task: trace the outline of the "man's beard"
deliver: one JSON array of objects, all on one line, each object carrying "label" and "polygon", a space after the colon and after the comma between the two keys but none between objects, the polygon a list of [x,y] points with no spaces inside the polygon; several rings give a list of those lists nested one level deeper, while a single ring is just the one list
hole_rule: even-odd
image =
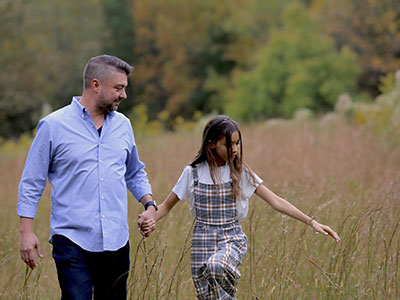
[{"label": "man's beard", "polygon": [[102,111],[106,114],[117,110],[120,102],[121,102],[121,99],[113,99],[112,101],[108,100],[106,100],[103,96],[99,102],[100,105],[99,106]]}]

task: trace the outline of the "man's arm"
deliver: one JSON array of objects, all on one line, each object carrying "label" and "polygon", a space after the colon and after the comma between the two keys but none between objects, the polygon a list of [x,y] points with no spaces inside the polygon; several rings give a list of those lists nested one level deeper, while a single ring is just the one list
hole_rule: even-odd
[{"label": "man's arm", "polygon": [[37,129],[37,133],[28,154],[18,191],[18,196],[17,213],[20,218],[20,252],[22,260],[32,269],[36,268],[36,263],[34,253],[35,248],[38,255],[42,257],[39,240],[33,232],[33,219],[36,215],[38,202],[41,197],[46,184],[50,159],[50,140],[49,127],[46,121],[41,120],[38,125]]}]

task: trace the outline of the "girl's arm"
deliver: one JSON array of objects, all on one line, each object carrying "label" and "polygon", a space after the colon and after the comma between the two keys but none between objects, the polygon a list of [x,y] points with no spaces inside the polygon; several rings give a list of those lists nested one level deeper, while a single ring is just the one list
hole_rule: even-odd
[{"label": "girl's arm", "polygon": [[169,212],[175,205],[179,200],[175,193],[171,192],[168,196],[163,202],[163,203],[158,206],[158,210],[156,211],[156,215],[155,220],[150,218],[143,218],[146,213],[146,212],[143,213],[138,215],[139,220],[138,221],[138,227],[140,227],[140,232],[141,230],[142,235],[146,237],[150,235],[152,231],[154,231],[156,227],[156,221],[157,221],[167,215]]},{"label": "girl's arm", "polygon": [[270,205],[276,210],[287,215],[305,223],[312,226],[316,233],[321,233],[325,235],[329,235],[334,238],[337,243],[340,241],[340,238],[335,231],[334,231],[328,226],[319,223],[308,216],[302,212],[293,205],[286,200],[282,198],[275,194],[270,190],[262,184],[260,184],[255,191],[254,193]]},{"label": "girl's arm", "polygon": [[158,206],[158,210],[156,213],[156,222],[165,216],[166,216],[179,200],[179,199],[174,192],[171,192],[165,200]]}]

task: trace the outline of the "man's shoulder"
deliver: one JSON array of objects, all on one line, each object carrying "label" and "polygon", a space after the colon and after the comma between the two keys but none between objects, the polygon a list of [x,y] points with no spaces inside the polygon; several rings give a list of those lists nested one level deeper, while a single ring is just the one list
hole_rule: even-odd
[{"label": "man's shoulder", "polygon": [[41,119],[41,121],[49,123],[49,124],[62,122],[64,119],[66,115],[70,114],[71,109],[71,105],[67,105],[54,111]]},{"label": "man's shoulder", "polygon": [[114,111],[113,114],[113,118],[117,120],[125,122],[130,123],[130,119],[127,116],[120,112],[116,111]]},{"label": "man's shoulder", "polygon": [[132,125],[130,120],[127,116],[122,113],[115,111],[114,111],[111,119],[111,123],[115,126],[121,127],[122,130],[124,130],[128,128],[132,129]]}]

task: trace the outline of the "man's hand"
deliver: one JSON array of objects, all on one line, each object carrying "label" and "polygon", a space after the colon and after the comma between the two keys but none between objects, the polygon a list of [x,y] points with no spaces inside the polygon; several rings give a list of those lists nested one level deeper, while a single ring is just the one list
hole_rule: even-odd
[{"label": "man's hand", "polygon": [[138,219],[137,225],[140,229],[141,234],[146,237],[148,237],[156,228],[156,220],[155,222],[156,216],[156,212],[154,207],[150,206],[148,209],[141,214],[138,215],[139,221]]},{"label": "man's hand", "polygon": [[36,251],[38,256],[41,258],[43,257],[40,246],[40,242],[36,236],[33,232],[33,219],[24,217],[21,217],[20,220],[20,251],[21,259],[32,269],[36,268],[37,264],[36,264],[34,252]]},{"label": "man's hand", "polygon": [[42,259],[43,255],[41,251],[40,244],[39,240],[33,232],[29,232],[25,233],[21,232],[20,253],[22,259],[31,269],[35,269],[37,265],[35,260],[35,256],[34,253],[36,249],[36,251],[38,256]]}]

